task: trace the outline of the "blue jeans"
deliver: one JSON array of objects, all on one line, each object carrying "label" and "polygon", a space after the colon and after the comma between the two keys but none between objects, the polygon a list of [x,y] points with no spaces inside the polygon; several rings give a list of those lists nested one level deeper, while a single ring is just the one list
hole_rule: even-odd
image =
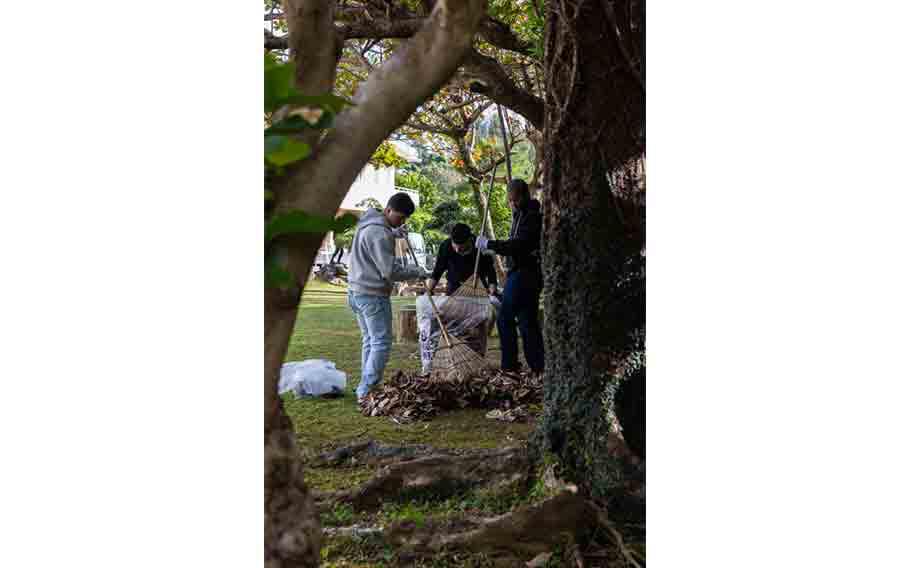
[{"label": "blue jeans", "polygon": [[509,371],[519,368],[518,355],[518,342],[516,330],[516,317],[522,340],[525,358],[530,369],[535,372],[542,372],[544,368],[544,350],[543,339],[538,316],[540,289],[535,276],[513,271],[507,278],[503,292],[502,303],[498,311],[497,324],[501,345],[501,367]]},{"label": "blue jeans", "polygon": [[362,367],[361,379],[356,391],[358,399],[366,395],[373,386],[381,381],[385,367],[389,358],[392,341],[392,315],[390,297],[357,294],[349,290],[348,295],[348,302],[357,319],[362,335]]}]

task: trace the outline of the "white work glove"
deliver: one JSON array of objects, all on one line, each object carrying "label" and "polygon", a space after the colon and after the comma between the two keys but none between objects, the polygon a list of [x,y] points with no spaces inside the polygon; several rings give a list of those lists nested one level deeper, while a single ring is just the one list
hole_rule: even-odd
[{"label": "white work glove", "polygon": [[491,294],[489,297],[492,305],[498,310],[501,306],[501,302],[499,298],[495,295]]},{"label": "white work glove", "polygon": [[477,236],[475,243],[475,247],[481,252],[485,251],[489,242],[489,239],[483,236]]}]

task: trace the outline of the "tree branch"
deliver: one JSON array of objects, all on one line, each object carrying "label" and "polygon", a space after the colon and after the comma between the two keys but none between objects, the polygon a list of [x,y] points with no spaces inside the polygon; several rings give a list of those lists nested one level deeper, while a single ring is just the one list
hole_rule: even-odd
[{"label": "tree branch", "polygon": [[268,30],[264,30],[264,48],[270,50],[284,50],[288,49],[288,40],[287,36],[279,37],[274,35]]},{"label": "tree branch", "polygon": [[[538,129],[543,130],[544,101],[516,85],[508,74],[495,59],[473,50],[464,60],[463,73],[468,76],[482,81],[484,85],[476,85],[476,91],[520,114]],[[420,27],[425,18],[415,17],[396,21],[380,20],[349,22],[334,26],[341,40],[354,39],[371,39],[404,38],[412,36]],[[511,30],[503,31],[500,25],[492,24],[493,20],[487,20],[484,30],[492,36],[486,39],[498,47],[503,43],[503,49],[520,48],[507,38],[512,34]],[[284,49],[282,38],[274,37],[266,40],[266,47],[270,49]]]},{"label": "tree branch", "polygon": [[433,11],[416,34],[399,48],[361,84],[353,99],[354,104],[336,117],[334,126],[315,150],[312,158],[303,161],[288,174],[286,182],[292,195],[285,208],[302,209],[317,215],[334,215],[345,193],[376,147],[411,116],[414,111],[448,81],[470,47],[484,13],[485,0],[438,0]]},{"label": "tree branch", "polygon": [[[337,30],[344,40],[355,39],[389,39],[410,37],[419,30],[425,17],[398,9],[402,17],[390,20],[385,14],[375,10],[372,12],[363,7],[343,7],[338,10]],[[492,18],[487,18],[481,25],[480,34],[487,42],[498,48],[528,56],[532,54],[532,46],[519,38],[507,24]],[[281,14],[274,17],[266,14],[266,19],[277,19],[285,16]]]},{"label": "tree branch", "polygon": [[[631,33],[627,26],[624,31],[620,26],[619,22],[612,3],[608,0],[601,0],[604,11],[612,29],[610,34],[613,38],[617,46],[627,65],[628,70],[638,82],[644,92],[645,84],[638,67],[634,64],[624,39],[628,37],[626,32]],[[620,6],[624,9],[621,13],[624,17],[623,19],[627,21],[628,15],[625,4],[620,2]]]},{"label": "tree branch", "polygon": [[517,87],[507,73],[495,59],[473,50],[464,60],[463,73],[469,77],[479,80],[481,84],[474,84],[472,90],[480,93],[523,116],[539,130],[543,130],[544,110],[544,104],[543,100]]},{"label": "tree branch", "polygon": [[468,119],[467,123],[468,125],[472,124],[493,104],[492,101],[486,101],[474,110]]},{"label": "tree branch", "polygon": [[421,27],[426,18],[415,17],[401,20],[363,20],[347,22],[335,26],[343,40],[357,39],[382,39],[405,38],[413,36]]},{"label": "tree branch", "polygon": [[480,98],[470,98],[462,102],[454,104],[451,106],[446,107],[440,112],[446,113],[454,111],[470,105],[478,103],[483,100]]},{"label": "tree branch", "polygon": [[[335,2],[331,0],[287,0],[285,4],[289,33],[286,37],[290,56],[295,64],[295,85],[302,95],[315,96],[328,94],[332,92],[343,43],[338,41],[333,29],[334,9]],[[299,138],[312,148],[317,144],[321,135],[317,129],[307,130]],[[276,185],[273,189],[276,195],[276,207],[280,208],[284,198],[282,185]]]},{"label": "tree branch", "polygon": [[414,119],[403,125],[411,129],[445,136],[453,138],[457,138],[461,135],[463,135],[463,131],[456,129],[450,129],[429,125],[417,119]]},{"label": "tree branch", "polygon": [[530,56],[532,52],[532,46],[518,38],[518,37],[507,24],[493,18],[488,18],[481,24],[480,35],[484,40],[498,48]]}]

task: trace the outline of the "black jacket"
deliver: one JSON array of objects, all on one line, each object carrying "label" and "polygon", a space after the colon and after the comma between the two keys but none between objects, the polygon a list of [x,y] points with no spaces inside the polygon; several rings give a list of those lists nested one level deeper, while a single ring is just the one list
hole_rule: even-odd
[{"label": "black jacket", "polygon": [[508,240],[491,240],[488,244],[488,248],[500,255],[506,256],[507,265],[509,274],[516,272],[526,273],[540,280],[541,271],[540,256],[542,221],[539,201],[531,199],[525,207],[513,214],[512,224]]},{"label": "black jacket", "polygon": [[[477,249],[472,247],[472,251],[466,255],[462,255],[456,252],[452,247],[451,239],[446,239],[440,246],[432,276],[435,281],[439,281],[443,273],[447,273],[447,294],[451,295],[464,282],[473,276],[477,253]],[[478,270],[478,275],[486,290],[492,285],[498,284],[492,258],[481,254]]]}]

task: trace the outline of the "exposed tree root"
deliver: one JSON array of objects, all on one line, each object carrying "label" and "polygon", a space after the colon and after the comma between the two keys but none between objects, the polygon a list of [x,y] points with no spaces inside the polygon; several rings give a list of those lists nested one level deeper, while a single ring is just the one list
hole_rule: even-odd
[{"label": "exposed tree root", "polygon": [[439,449],[424,445],[396,446],[383,445],[373,440],[368,440],[346,446],[318,455],[307,460],[307,465],[314,468],[335,467],[355,463],[359,465],[382,465],[415,459],[422,456],[433,455],[458,455],[452,451]]},{"label": "exposed tree root", "polygon": [[399,564],[404,566],[440,555],[480,555],[493,561],[496,566],[524,566],[533,559],[561,549],[564,562],[577,568],[615,567],[640,568],[644,566],[643,548],[639,552],[639,531],[632,530],[630,547],[622,511],[611,508],[609,518],[601,503],[596,504],[579,495],[576,487],[557,478],[551,467],[543,471],[539,480],[546,493],[558,491],[557,495],[537,504],[521,507],[498,517],[484,518],[468,514],[447,514],[416,519],[410,518],[386,524],[371,516],[386,503],[444,499],[471,488],[516,485],[529,488],[530,463],[525,447],[483,451],[440,451],[428,446],[384,446],[367,440],[324,454],[310,461],[309,467],[328,467],[351,464],[385,464],[372,479],[351,490],[316,494],[317,507],[325,513],[340,504],[348,504],[354,510],[368,515],[352,526],[325,528],[322,535],[329,539],[375,539],[396,550]]},{"label": "exposed tree root", "polygon": [[596,519],[596,513],[589,503],[575,494],[566,492],[537,505],[522,508],[487,523],[479,529],[458,535],[440,537],[434,550],[453,547],[463,548],[473,551],[508,551],[525,558],[530,558],[542,552],[550,551],[564,540],[567,533],[572,535],[593,525]]},{"label": "exposed tree root", "polygon": [[400,462],[382,468],[377,475],[358,488],[350,491],[319,495],[318,501],[330,500],[350,503],[356,511],[376,510],[385,501],[406,499],[411,492],[431,492],[440,496],[450,495],[467,488],[483,484],[510,483],[527,478],[529,466],[527,452],[523,447],[483,452],[463,456],[443,455],[433,455]]},{"label": "exposed tree root", "polygon": [[[497,565],[510,566],[524,566],[527,561],[543,553],[551,552],[568,541],[574,544],[576,535],[588,531],[598,522],[597,510],[591,503],[571,492],[565,492],[537,505],[523,507],[511,513],[488,519],[464,517],[429,521],[419,527],[412,521],[396,522],[382,530],[381,538],[390,545],[399,549],[399,560],[454,552],[483,553],[495,560]],[[379,533],[375,527],[355,527],[339,529],[326,529],[326,537]],[[581,558],[580,552],[572,552],[576,558]]]},{"label": "exposed tree root", "polygon": [[609,532],[613,538],[618,549],[626,560],[635,568],[641,568],[641,564],[636,559],[634,554],[633,556],[633,551],[626,547],[623,537],[615,527],[608,517],[605,511],[598,509],[597,512],[598,520]]},{"label": "exposed tree root", "polygon": [[[628,546],[619,530],[599,506],[568,490],[541,503],[520,508],[512,512],[492,518],[479,518],[466,515],[426,520],[418,525],[412,520],[399,521],[385,527],[365,525],[323,529],[326,538],[378,538],[387,545],[396,549],[399,565],[407,565],[421,558],[432,558],[440,555],[481,554],[494,562],[496,566],[526,567],[533,558],[539,560],[558,549],[563,551],[562,559],[577,568],[596,567],[622,567],[642,568],[645,564],[643,554]],[[591,549],[594,543],[586,540],[597,528],[606,540],[598,539],[600,549]],[[584,546],[579,542],[590,542]]]}]

